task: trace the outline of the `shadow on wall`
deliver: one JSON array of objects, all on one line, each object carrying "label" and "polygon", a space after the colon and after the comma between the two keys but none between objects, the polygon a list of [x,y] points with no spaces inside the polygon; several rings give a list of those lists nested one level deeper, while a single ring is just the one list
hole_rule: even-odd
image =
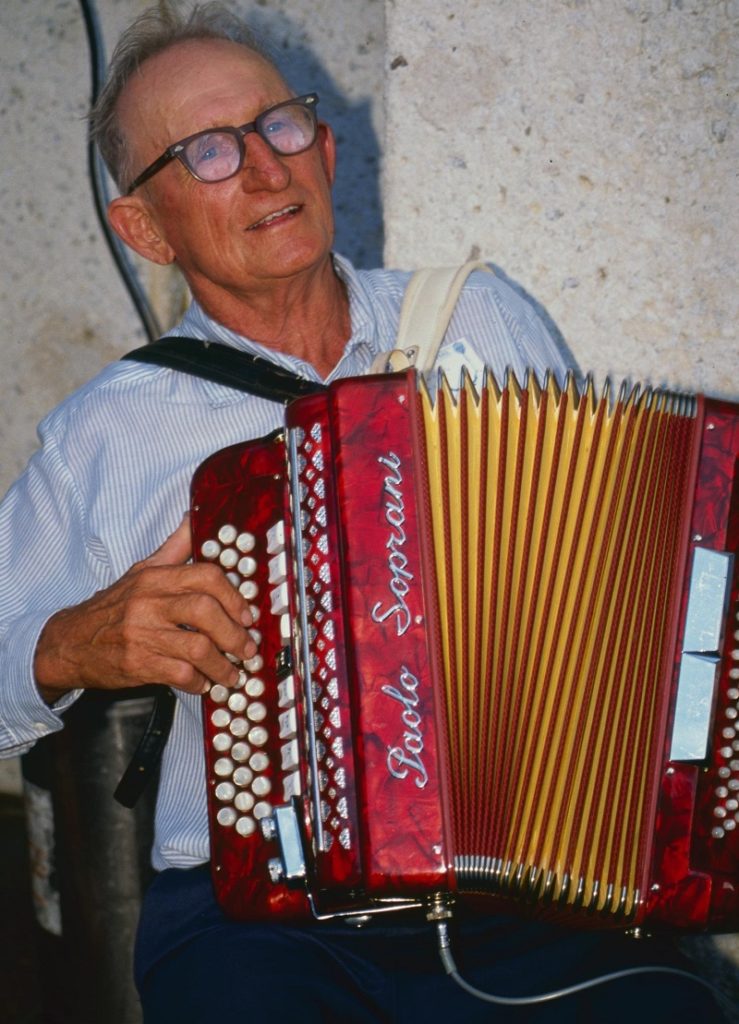
[{"label": "shadow on wall", "polygon": [[517,281],[507,275],[503,268],[491,261],[487,261],[500,279],[506,282],[510,288],[523,298],[534,310],[544,324],[554,340],[567,366],[572,367],[577,382],[582,384],[583,378],[582,368],[578,364],[570,347],[566,341],[563,334],[550,314],[540,301],[535,298]]},{"label": "shadow on wall", "polygon": [[336,249],[360,268],[380,267],[383,259],[384,238],[380,191],[380,146],[375,124],[381,113],[382,40],[376,41],[377,63],[376,99],[365,97],[352,101],[306,41],[303,24],[281,11],[244,11],[249,24],[267,44],[279,68],[291,86],[299,94],[316,90],[320,97],[319,116],[330,124],[336,137],[338,155],[334,199],[336,218]]}]

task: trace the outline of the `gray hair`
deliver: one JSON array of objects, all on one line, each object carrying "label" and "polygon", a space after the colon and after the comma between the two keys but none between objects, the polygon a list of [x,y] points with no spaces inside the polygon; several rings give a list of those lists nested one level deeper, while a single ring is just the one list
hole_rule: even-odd
[{"label": "gray hair", "polygon": [[111,58],[105,83],[90,112],[89,119],[90,137],[97,146],[113,179],[121,192],[125,192],[133,176],[128,145],[120,127],[117,110],[118,100],[128,82],[146,60],[183,41],[206,39],[223,39],[238,43],[266,60],[277,69],[275,61],[266,46],[242,20],[219,2],[197,4],[184,17],[169,0],[161,0],[158,6],[145,12],[132,23],[119,39]]}]

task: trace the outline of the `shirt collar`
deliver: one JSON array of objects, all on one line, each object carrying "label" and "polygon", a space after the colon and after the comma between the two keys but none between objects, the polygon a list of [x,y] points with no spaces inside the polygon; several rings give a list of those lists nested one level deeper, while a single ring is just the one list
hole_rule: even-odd
[{"label": "shirt collar", "polygon": [[[307,379],[320,380],[318,373],[312,365],[299,358],[263,346],[249,338],[224,326],[211,318],[194,299],[179,324],[167,333],[172,336],[186,336],[223,343],[271,361]],[[361,346],[367,346],[372,358],[380,352],[381,342],[377,335],[377,324],[371,297],[360,276],[349,260],[338,254],[332,254],[334,268],[346,287],[350,306],[351,335],[346,345],[342,358],[329,379],[336,375],[340,365],[353,356]]]}]

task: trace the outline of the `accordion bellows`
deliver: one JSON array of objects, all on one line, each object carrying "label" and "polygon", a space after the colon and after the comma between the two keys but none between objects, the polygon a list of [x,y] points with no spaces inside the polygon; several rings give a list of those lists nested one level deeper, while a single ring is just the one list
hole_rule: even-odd
[{"label": "accordion bellows", "polygon": [[215,887],[227,912],[240,917],[328,915],[428,901],[439,894],[481,905],[516,905],[582,923],[627,927],[647,920],[677,927],[732,928],[739,922],[739,776],[736,546],[739,529],[739,409],[727,403],[639,388],[596,397],[591,384],[485,379],[479,394],[467,379],[454,391],[443,378],[432,395],[412,372],[337,382],[325,393],[292,403],[281,435],[225,449],[200,467],[192,484],[195,557],[218,559],[259,610],[260,654],[235,691],[210,693],[203,702]]}]

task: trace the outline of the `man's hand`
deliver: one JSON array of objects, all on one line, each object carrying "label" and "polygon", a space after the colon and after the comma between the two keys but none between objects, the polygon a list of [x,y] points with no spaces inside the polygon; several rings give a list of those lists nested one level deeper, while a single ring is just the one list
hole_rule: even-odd
[{"label": "man's hand", "polygon": [[239,680],[239,669],[225,656],[225,651],[240,661],[256,654],[256,645],[247,631],[253,620],[247,603],[218,567],[210,564],[188,564],[191,553],[190,523],[188,517],[152,556],[135,564],[119,581],[77,606],[62,610],[50,618],[39,638],[34,665],[38,689],[49,704],[73,688],[117,689],[153,683],[165,684],[191,693],[203,693],[215,681],[231,687]]}]

